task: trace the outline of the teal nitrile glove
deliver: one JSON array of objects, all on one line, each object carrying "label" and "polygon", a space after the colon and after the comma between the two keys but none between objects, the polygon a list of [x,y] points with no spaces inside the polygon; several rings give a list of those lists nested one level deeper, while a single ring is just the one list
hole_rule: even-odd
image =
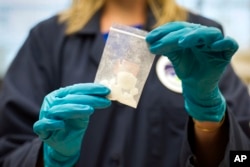
[{"label": "teal nitrile glove", "polygon": [[226,102],[218,87],[219,80],[226,67],[230,62],[232,55],[238,50],[238,44],[232,39],[228,37],[224,37],[222,33],[219,29],[185,22],[172,22],[159,27],[150,32],[146,37],[146,40],[149,45],[150,51],[155,54],[167,56],[173,65],[176,73],[182,82],[182,86],[185,103],[185,110],[195,119],[201,121],[210,121],[217,122],[221,121],[225,113],[226,107]]},{"label": "teal nitrile glove", "polygon": [[84,84],[77,84],[58,89],[47,95],[44,99],[40,112],[39,120],[34,124],[33,128],[35,133],[43,140],[44,144],[43,154],[44,156],[44,162],[46,167],[70,167],[74,165],[77,161],[79,159],[82,140],[88,125],[90,116],[94,111],[96,109],[106,108],[111,104],[110,100],[106,99],[105,96],[109,94],[110,90],[104,86],[90,83]]}]

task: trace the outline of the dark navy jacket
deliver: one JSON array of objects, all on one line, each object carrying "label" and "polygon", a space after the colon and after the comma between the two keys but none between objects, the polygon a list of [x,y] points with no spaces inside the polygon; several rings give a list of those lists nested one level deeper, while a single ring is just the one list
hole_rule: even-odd
[{"label": "dark navy jacket", "polygon": [[[3,88],[0,97],[0,166],[17,167],[34,167],[37,160],[37,156],[42,143],[33,132],[32,127],[34,122],[38,120],[40,106],[45,95],[58,88],[77,83],[93,82],[105,42],[99,28],[99,13],[79,32],[70,36],[64,35],[64,25],[58,24],[56,16],[40,23],[31,30],[28,37],[9,69],[4,79]],[[136,110],[121,104],[114,102],[110,108],[103,110],[96,110],[92,117],[82,145],[81,157],[76,167],[177,167],[191,166],[190,162],[194,156],[190,145],[192,138],[191,134],[192,124],[184,108],[183,96],[168,89],[159,81],[154,68],[159,57],[156,57],[144,89],[138,106]],[[227,101],[227,123],[230,131],[228,145],[221,166],[229,166],[229,150],[250,150],[250,130],[249,126],[250,116],[250,98],[245,87],[234,72],[230,65],[223,76],[220,85],[221,90]],[[216,22],[190,13],[188,21],[221,28]],[[145,29],[149,31],[155,20],[150,14]]]}]

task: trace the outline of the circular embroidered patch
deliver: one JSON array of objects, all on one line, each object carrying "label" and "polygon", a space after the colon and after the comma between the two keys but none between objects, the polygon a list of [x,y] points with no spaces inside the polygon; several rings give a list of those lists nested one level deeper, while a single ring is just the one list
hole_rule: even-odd
[{"label": "circular embroidered patch", "polygon": [[182,93],[182,88],[181,81],[177,76],[174,69],[172,64],[166,56],[161,56],[158,60],[156,66],[156,72],[158,77],[160,81],[164,86],[172,91],[176,92],[177,93]]}]

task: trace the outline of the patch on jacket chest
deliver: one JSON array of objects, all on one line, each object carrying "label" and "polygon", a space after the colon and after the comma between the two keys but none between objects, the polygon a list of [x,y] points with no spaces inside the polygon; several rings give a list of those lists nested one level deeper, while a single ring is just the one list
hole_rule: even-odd
[{"label": "patch on jacket chest", "polygon": [[158,77],[160,81],[165,87],[174,92],[178,93],[182,93],[182,88],[181,81],[177,76],[173,67],[173,66],[169,60],[166,56],[161,56],[158,60],[157,64],[156,65],[156,72]]}]

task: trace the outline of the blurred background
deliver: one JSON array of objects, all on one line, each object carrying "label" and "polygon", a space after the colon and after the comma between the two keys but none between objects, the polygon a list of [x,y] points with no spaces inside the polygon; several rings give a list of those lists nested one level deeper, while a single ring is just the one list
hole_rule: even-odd
[{"label": "blurred background", "polygon": [[40,21],[45,19],[51,16],[59,11],[65,9],[69,4],[70,0],[0,0],[0,79],[4,76],[9,65],[15,56],[18,50],[23,43],[28,34],[31,27],[32,27]]},{"label": "blurred background", "polygon": [[[4,75],[15,55],[27,36],[31,27],[32,27],[39,22],[66,8],[71,2],[71,0],[5,0],[0,0],[0,80]],[[234,38],[239,42],[240,47],[237,53],[234,57],[232,63],[237,73],[243,81],[244,83],[248,85],[250,90],[250,0],[177,0],[178,3],[197,13],[201,14],[217,21],[223,25],[225,34]]]}]

